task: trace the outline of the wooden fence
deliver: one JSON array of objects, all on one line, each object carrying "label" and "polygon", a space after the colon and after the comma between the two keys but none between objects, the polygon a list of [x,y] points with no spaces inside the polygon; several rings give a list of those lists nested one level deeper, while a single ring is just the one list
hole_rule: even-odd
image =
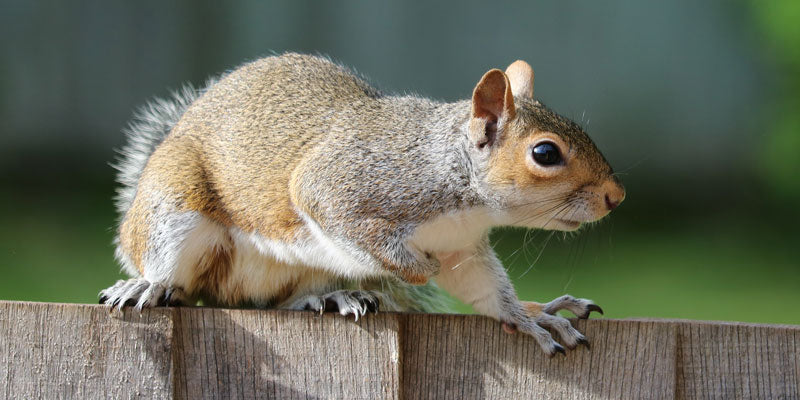
[{"label": "wooden fence", "polygon": [[800,371],[800,326],[787,326],[669,320],[579,320],[574,323],[591,341],[591,350],[582,347],[551,359],[544,356],[534,341],[522,334],[507,335],[495,321],[475,315],[373,314],[354,322],[352,318],[301,312],[199,308],[173,308],[111,314],[103,307],[94,305],[0,302],[0,397],[25,399],[44,398],[189,398],[361,398],[454,399],[487,398],[509,399],[584,398],[798,398]]}]

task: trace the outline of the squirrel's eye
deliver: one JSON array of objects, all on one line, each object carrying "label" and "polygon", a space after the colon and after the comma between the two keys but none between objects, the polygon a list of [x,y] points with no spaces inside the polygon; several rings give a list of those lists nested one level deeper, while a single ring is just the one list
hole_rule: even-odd
[{"label": "squirrel's eye", "polygon": [[543,142],[534,147],[532,151],[532,156],[535,161],[539,164],[543,166],[550,166],[560,164],[562,159],[559,151],[557,147],[553,143],[547,142]]}]

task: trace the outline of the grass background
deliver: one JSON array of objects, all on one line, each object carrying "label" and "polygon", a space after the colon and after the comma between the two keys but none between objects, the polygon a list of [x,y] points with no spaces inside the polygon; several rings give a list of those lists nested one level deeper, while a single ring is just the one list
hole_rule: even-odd
[{"label": "grass background", "polygon": [[[761,225],[734,223],[728,218],[662,221],[653,221],[645,231],[632,220],[622,205],[612,216],[575,234],[554,233],[548,241],[549,232],[500,229],[492,234],[493,242],[522,299],[545,301],[566,293],[592,299],[601,305],[609,318],[655,317],[799,324],[800,320],[800,279],[797,272],[799,233],[791,229],[784,231],[766,221]],[[0,288],[3,299],[57,302],[96,303],[97,292],[123,277],[113,258],[112,230],[116,217],[110,202],[111,191],[104,191],[67,200],[35,196],[4,205],[0,233],[0,264],[5,272]],[[456,311],[471,312],[469,307],[456,303]]]}]

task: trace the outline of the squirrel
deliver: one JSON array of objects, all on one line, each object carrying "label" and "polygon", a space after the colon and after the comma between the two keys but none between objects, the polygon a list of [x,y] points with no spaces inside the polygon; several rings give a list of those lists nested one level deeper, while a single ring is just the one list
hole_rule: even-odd
[{"label": "squirrel", "polygon": [[581,127],[533,99],[534,73],[530,65],[519,59],[505,70],[493,69],[481,76],[470,99],[449,103],[408,95],[383,94],[354,72],[324,57],[290,53],[258,59],[209,81],[201,90],[186,86],[167,100],[156,100],[142,108],[127,130],[129,143],[120,151],[117,206],[120,216],[114,252],[123,269],[133,277],[100,292],[100,303],[115,309],[191,304],[268,307],[297,310],[334,311],[357,318],[369,311],[431,311],[440,307],[440,289],[500,322],[506,331],[532,335],[547,355],[566,352],[546,328],[550,328],[569,349],[589,342],[557,311],[565,309],[584,319],[601,308],[589,300],[565,295],[547,303],[519,301],[508,275],[490,245],[488,234],[493,227],[509,226],[568,231],[602,218],[622,202],[626,194],[610,165]]}]

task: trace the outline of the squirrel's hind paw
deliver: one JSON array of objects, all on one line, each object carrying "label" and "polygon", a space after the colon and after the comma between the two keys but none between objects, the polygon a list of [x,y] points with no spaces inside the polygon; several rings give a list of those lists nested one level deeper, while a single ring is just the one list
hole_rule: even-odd
[{"label": "squirrel's hind paw", "polygon": [[133,306],[140,312],[143,308],[161,306],[172,306],[179,305],[185,302],[185,296],[183,292],[180,288],[165,286],[159,283],[151,282],[143,278],[133,278],[126,280],[119,280],[111,287],[100,292],[99,303],[110,306],[112,310],[120,310],[126,306]]},{"label": "squirrel's hind paw", "polygon": [[309,310],[321,313],[326,312],[337,312],[344,316],[354,314],[355,320],[369,312],[377,312],[379,308],[379,301],[377,296],[370,291],[352,290],[340,290],[322,295],[313,294],[302,297],[291,305],[288,309],[301,310]]}]

